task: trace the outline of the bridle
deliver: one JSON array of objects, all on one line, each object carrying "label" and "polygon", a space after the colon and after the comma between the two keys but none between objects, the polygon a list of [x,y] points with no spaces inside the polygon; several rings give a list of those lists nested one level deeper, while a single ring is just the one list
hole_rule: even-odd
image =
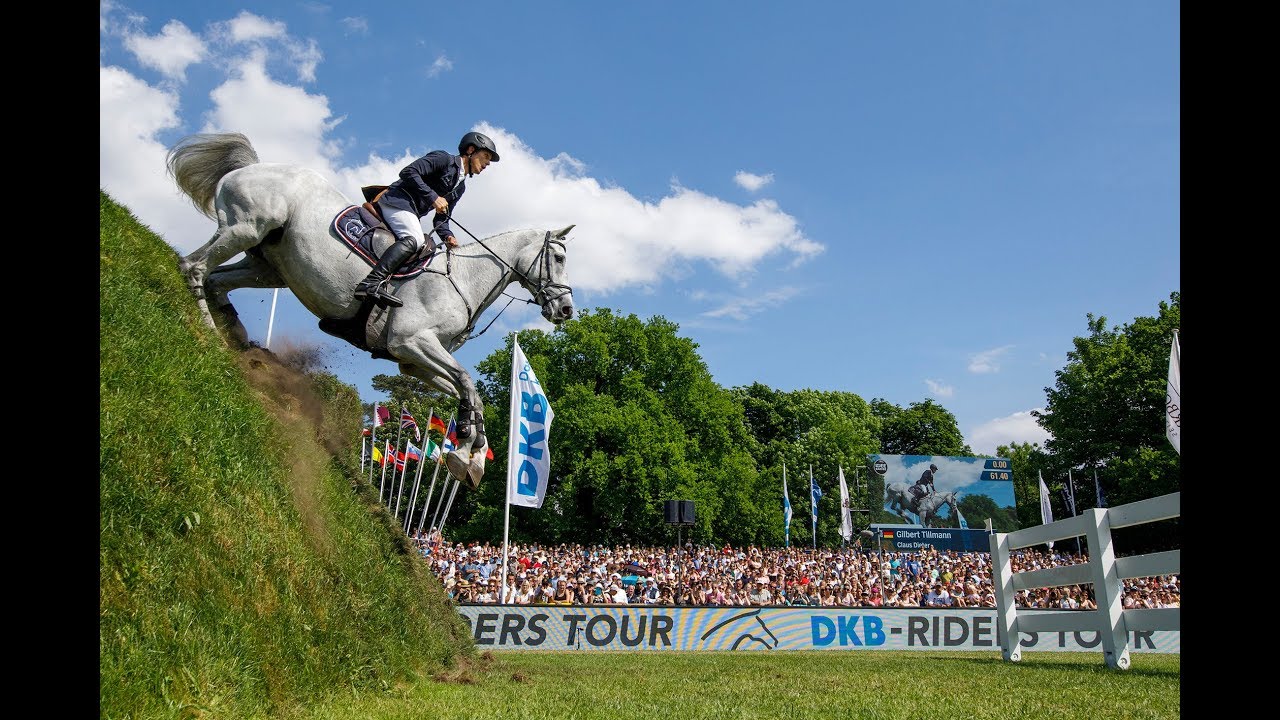
[{"label": "bridle", "polygon": [[[469,235],[482,247],[507,268],[498,286],[504,289],[500,294],[508,297],[510,301],[478,332],[473,335],[472,331],[479,316],[453,279],[449,269],[452,257],[446,252],[448,258],[445,274],[467,307],[469,321],[464,331],[452,343],[454,351],[468,340],[484,334],[517,297],[506,294],[505,287],[509,284],[512,273],[522,281],[522,285],[533,294],[533,299],[523,301],[528,304],[536,304],[544,308],[564,295],[573,292],[569,285],[551,282],[553,255],[549,250],[553,243],[565,249],[564,241],[560,237],[553,238],[551,231],[545,232],[541,248],[530,264],[528,272],[524,272],[509,263],[454,218],[448,217],[450,221]],[[541,269],[541,276],[536,280],[530,277],[536,269]]]}]

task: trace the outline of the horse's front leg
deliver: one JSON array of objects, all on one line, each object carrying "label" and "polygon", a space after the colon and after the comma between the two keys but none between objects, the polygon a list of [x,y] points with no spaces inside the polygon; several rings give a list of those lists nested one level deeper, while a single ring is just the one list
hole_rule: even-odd
[{"label": "horse's front leg", "polygon": [[[388,341],[388,351],[401,362],[401,371],[444,389],[460,400],[456,424],[458,446],[444,456],[446,465],[451,475],[459,480],[467,479],[473,490],[478,488],[484,472],[486,439],[483,428],[483,404],[468,373],[440,343],[433,332],[425,331],[403,338],[396,338],[393,332]],[[449,386],[443,388],[441,380]]]},{"label": "horse's front leg", "polygon": [[235,344],[242,350],[250,346],[247,332],[229,298],[230,291],[241,288],[277,288],[286,287],[284,281],[273,268],[260,258],[246,254],[242,260],[234,264],[221,266],[208,273],[205,283],[208,299],[213,302],[221,317],[224,330]]},{"label": "horse's front leg", "polygon": [[186,279],[188,287],[195,298],[203,320],[209,328],[216,330],[217,326],[207,303],[207,280],[210,273],[231,258],[258,244],[262,236],[260,226],[251,222],[239,222],[229,225],[220,211],[220,227],[206,244],[179,260],[179,268]]}]

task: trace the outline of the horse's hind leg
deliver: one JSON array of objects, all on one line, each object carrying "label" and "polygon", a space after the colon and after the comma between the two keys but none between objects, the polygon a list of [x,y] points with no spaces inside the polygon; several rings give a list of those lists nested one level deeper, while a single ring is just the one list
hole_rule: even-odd
[{"label": "horse's hind leg", "polygon": [[246,254],[242,260],[234,264],[217,268],[209,273],[205,285],[209,296],[218,312],[220,324],[231,339],[241,350],[249,347],[248,334],[229,298],[230,291],[241,288],[275,288],[286,287],[286,283],[273,268],[258,256]]}]

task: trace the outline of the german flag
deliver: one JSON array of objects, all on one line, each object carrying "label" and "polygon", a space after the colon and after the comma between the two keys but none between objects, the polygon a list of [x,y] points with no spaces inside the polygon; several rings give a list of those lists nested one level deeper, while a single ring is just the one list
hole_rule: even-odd
[{"label": "german flag", "polygon": [[430,430],[437,430],[444,435],[447,431],[444,421],[432,413],[429,419],[428,428]]},{"label": "german flag", "polygon": [[896,536],[892,530],[882,530],[882,539],[888,539],[892,540]]}]

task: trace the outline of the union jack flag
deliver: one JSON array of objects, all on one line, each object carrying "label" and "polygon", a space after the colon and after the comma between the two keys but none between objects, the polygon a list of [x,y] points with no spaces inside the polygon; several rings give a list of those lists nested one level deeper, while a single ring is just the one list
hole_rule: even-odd
[{"label": "union jack flag", "polygon": [[415,420],[408,410],[402,408],[401,423],[401,429],[404,430],[412,429],[416,440],[421,440],[421,435],[417,424]]}]

